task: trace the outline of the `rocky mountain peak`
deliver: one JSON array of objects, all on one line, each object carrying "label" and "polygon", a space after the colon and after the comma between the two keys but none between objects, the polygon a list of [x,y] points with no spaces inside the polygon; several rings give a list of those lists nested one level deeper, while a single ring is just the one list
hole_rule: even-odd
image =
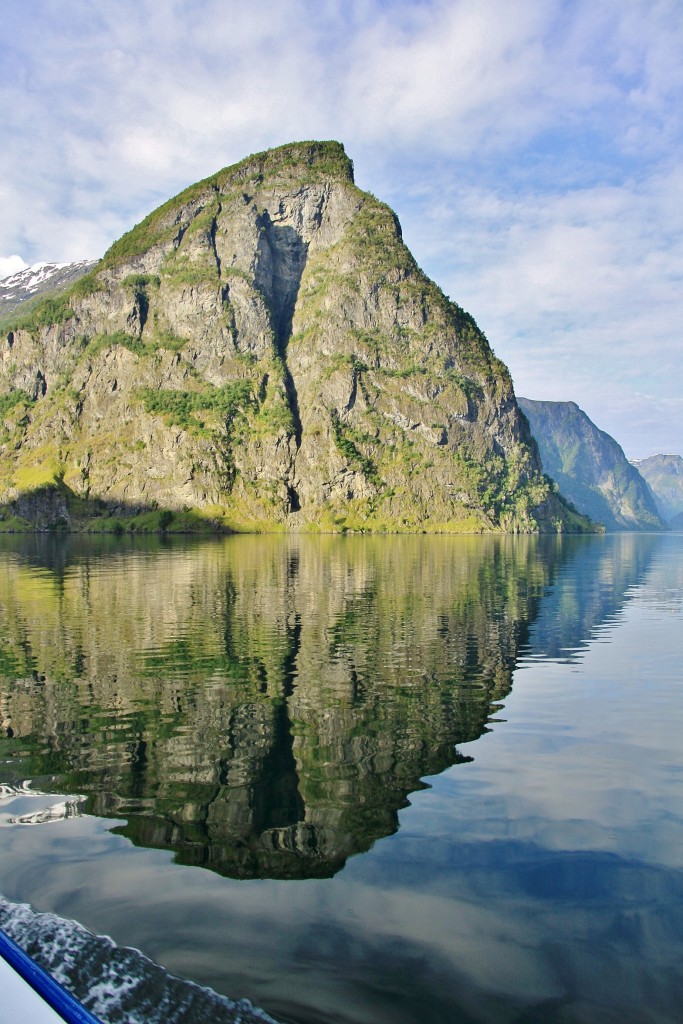
[{"label": "rocky mountain peak", "polygon": [[234,529],[466,531],[585,528],[543,476],[528,429],[517,408],[510,377],[474,321],[421,272],[403,241],[395,212],[354,185],[352,165],[339,142],[305,142],[258,154],[195,184],[161,206],[113,244],[99,264],[66,291],[5,323],[0,390],[5,434],[0,449],[0,497],[13,512],[36,520],[34,492],[53,488],[44,521],[91,522],[94,506],[106,523],[166,524],[185,529],[203,523]]}]

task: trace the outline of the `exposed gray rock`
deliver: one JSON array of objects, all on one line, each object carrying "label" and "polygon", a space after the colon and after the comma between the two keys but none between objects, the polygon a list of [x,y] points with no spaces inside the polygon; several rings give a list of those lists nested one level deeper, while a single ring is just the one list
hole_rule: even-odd
[{"label": "exposed gray rock", "polygon": [[0,347],[0,399],[5,435],[0,434],[0,501],[15,502],[25,491],[57,483],[66,493],[121,509],[166,508],[181,516],[187,509],[230,529],[415,530],[470,532],[583,529],[588,525],[568,509],[544,478],[524,419],[520,417],[507,368],[495,357],[475,322],[422,274],[404,243],[395,213],[353,184],[352,165],[338,143],[302,143],[261,154],[194,186],[153,213],[112,247],[100,264],[65,295],[9,325]]}]

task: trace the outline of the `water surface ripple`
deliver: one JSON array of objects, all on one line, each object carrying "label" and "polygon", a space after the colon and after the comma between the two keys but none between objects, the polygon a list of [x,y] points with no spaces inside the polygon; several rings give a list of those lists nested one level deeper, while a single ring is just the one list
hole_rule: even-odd
[{"label": "water surface ripple", "polygon": [[[58,537],[0,539],[0,882],[5,908],[25,904],[141,950],[171,973],[236,1000],[246,996],[280,1021],[348,1024],[658,1022],[677,1021],[683,984],[683,836],[680,666],[683,653],[683,536],[621,534],[604,537],[441,538],[237,537],[206,542]],[[199,1020],[189,1008],[178,1024]]]}]

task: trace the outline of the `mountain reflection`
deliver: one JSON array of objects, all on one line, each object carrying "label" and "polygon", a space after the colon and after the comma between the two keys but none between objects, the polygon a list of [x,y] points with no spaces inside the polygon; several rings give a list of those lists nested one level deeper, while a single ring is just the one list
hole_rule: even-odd
[{"label": "mountain reflection", "polygon": [[620,538],[367,538],[241,537],[195,544],[39,538],[3,542],[0,558],[7,570],[0,574],[0,695],[2,782],[31,777],[42,790],[85,793],[90,813],[126,820],[116,830],[142,846],[173,849],[177,860],[236,877],[308,877],[333,875],[352,856],[398,829],[397,812],[426,775],[436,774],[461,759],[455,746],[484,734],[493,709],[508,693],[519,652],[555,653],[579,647],[593,627],[614,613],[648,566],[652,550],[637,561],[620,558]]}]

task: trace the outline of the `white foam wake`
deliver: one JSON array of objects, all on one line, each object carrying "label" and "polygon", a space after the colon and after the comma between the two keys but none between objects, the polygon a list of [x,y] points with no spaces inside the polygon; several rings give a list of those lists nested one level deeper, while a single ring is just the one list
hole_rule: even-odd
[{"label": "white foam wake", "polygon": [[12,903],[0,895],[0,927],[61,984],[106,1024],[251,1024],[277,1024],[271,1017],[246,1000],[233,1001],[211,990],[173,976],[135,949],[117,946],[110,938],[95,935],[77,923],[48,913],[35,913],[28,905]]}]

